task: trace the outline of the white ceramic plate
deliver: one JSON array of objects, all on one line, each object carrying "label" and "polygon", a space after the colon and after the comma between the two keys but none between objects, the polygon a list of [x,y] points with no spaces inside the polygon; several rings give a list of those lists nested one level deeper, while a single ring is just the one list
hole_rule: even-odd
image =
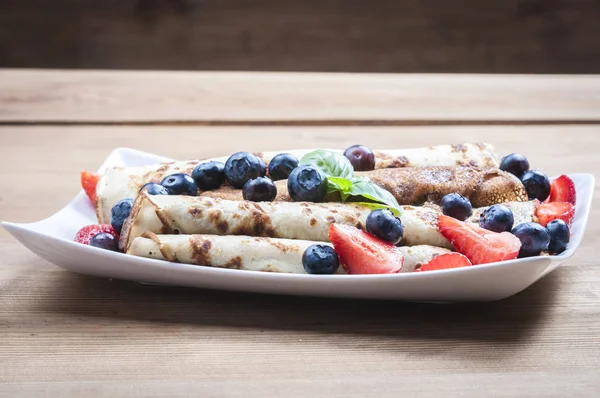
[{"label": "white ceramic plate", "polygon": [[[31,251],[60,267],[82,274],[158,284],[280,294],[358,298],[448,302],[461,301],[489,301],[502,299],[520,292],[555,269],[573,255],[581,242],[589,215],[594,187],[594,177],[590,174],[571,174],[577,190],[576,213],[572,228],[572,237],[568,250],[558,256],[544,256],[442,271],[386,275],[311,275],[267,273],[196,266],[142,258],[104,250],[73,242],[73,237],[82,226],[97,223],[94,209],[82,190],[65,208],[46,219],[35,223],[21,224],[3,222],[2,226]],[[140,166],[171,160],[163,157],[125,148],[118,148],[108,157],[99,171],[111,166]]]}]

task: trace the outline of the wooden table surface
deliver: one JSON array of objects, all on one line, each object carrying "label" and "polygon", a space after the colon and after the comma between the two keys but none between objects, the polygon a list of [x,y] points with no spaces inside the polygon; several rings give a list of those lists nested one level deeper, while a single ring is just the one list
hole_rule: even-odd
[{"label": "wooden table surface", "polygon": [[[596,397],[600,395],[600,270],[597,251],[600,240],[600,213],[594,204],[586,236],[578,252],[564,266],[521,293],[500,302],[451,305],[285,297],[154,286],[82,276],[55,267],[28,251],[5,232],[0,230],[0,397],[96,397],[188,396],[193,397],[417,397]],[[486,141],[495,144],[500,154],[518,151],[527,155],[532,165],[550,174],[580,172],[600,173],[600,76],[351,75],[66,71],[0,70],[0,220],[27,222],[45,218],[66,204],[79,190],[79,170],[96,168],[114,147],[127,146],[183,159],[224,155],[239,150],[269,150],[365,144],[375,148],[428,146],[434,144]]]}]

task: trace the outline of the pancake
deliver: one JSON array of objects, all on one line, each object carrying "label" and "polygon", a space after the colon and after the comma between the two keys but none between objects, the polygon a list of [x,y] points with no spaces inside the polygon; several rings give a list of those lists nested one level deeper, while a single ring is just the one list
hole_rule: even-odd
[{"label": "pancake", "polygon": [[[400,205],[418,205],[428,202],[438,203],[447,193],[458,193],[468,198],[474,207],[487,206],[498,203],[528,200],[527,194],[520,180],[513,175],[495,168],[482,170],[469,167],[417,167],[413,168],[381,169],[365,172],[356,172],[356,176],[368,179],[380,187],[390,192]],[[231,200],[243,200],[242,191],[229,186],[224,186],[216,190],[200,192],[201,196]],[[276,201],[292,201],[287,188],[287,180],[275,182],[277,193]]]},{"label": "pancake", "polygon": [[[316,243],[332,246],[327,243],[310,241],[244,236],[186,235],[158,235],[151,233],[146,233],[141,237],[136,237],[128,250],[127,254],[136,256],[189,264],[243,270],[285,273],[306,274],[302,264],[302,256],[305,250],[310,246]],[[411,272],[416,268],[429,262],[438,255],[450,252],[446,249],[426,245],[411,247],[400,247],[396,248],[404,255],[404,263],[400,272]],[[341,274],[346,273],[341,265],[336,273]]]},{"label": "pancake", "polygon": [[[135,198],[143,185],[149,182],[159,183],[167,176],[174,173],[183,173],[190,174],[199,163],[210,160],[226,161],[228,157],[221,157],[216,159],[180,161],[136,167],[113,167],[106,170],[101,176],[96,189],[96,210],[99,223],[110,223],[110,212],[113,206],[119,201],[126,198]],[[434,166],[468,166],[478,168],[491,168],[498,167],[499,163],[492,145],[483,143],[466,143],[454,145],[443,145],[431,147],[393,150],[380,150],[374,151],[376,169]],[[280,152],[255,153],[267,163]],[[312,150],[296,150],[287,152],[299,158]],[[224,187],[224,193],[230,194]]]}]

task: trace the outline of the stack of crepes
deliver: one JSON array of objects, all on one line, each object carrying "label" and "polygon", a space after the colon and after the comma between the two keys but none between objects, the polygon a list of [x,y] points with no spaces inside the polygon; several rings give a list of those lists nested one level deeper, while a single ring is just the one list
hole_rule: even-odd
[{"label": "stack of crepes", "polygon": [[[108,169],[101,177],[97,187],[97,213],[100,223],[109,222],[112,205],[127,197],[135,198],[134,205],[121,233],[120,248],[131,255],[191,264],[248,270],[293,273],[305,273],[302,263],[302,255],[309,246],[316,243],[329,244],[329,227],[333,222],[364,229],[370,208],[351,203],[333,203],[293,202],[287,192],[287,181],[276,181],[278,195],[274,202],[252,202],[243,200],[241,191],[226,185],[214,191],[199,192],[198,196],[149,195],[146,191],[138,192],[146,182],[159,182],[168,175],[179,172],[190,173],[200,160],[167,163],[153,166]],[[479,217],[486,207],[498,203],[505,203],[513,212],[516,224],[535,220],[536,201],[529,201],[522,183],[514,175],[498,170],[498,159],[491,144],[476,143],[401,150],[375,151],[376,170],[356,174],[367,178],[393,195],[401,206],[401,220],[404,226],[404,234],[398,248],[405,257],[401,272],[410,272],[441,254],[449,252],[453,245],[439,233],[437,223],[441,210],[437,203],[447,193],[458,193],[468,198],[475,208],[469,222],[478,223]],[[266,163],[278,153],[257,153]],[[287,151],[299,158],[307,151]],[[342,266],[338,272],[345,273]]]}]

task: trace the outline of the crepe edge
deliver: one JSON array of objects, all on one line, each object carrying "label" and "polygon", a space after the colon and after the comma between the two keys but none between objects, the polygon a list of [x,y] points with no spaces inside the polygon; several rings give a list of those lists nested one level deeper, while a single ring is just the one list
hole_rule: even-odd
[{"label": "crepe edge", "polygon": [[131,237],[132,230],[136,223],[138,219],[139,214],[146,200],[150,202],[155,208],[159,207],[157,203],[151,199],[151,195],[150,195],[145,191],[140,192],[134,201],[133,205],[131,209],[130,214],[125,221],[122,228],[119,239],[119,248],[125,252],[128,250],[132,240]]}]

